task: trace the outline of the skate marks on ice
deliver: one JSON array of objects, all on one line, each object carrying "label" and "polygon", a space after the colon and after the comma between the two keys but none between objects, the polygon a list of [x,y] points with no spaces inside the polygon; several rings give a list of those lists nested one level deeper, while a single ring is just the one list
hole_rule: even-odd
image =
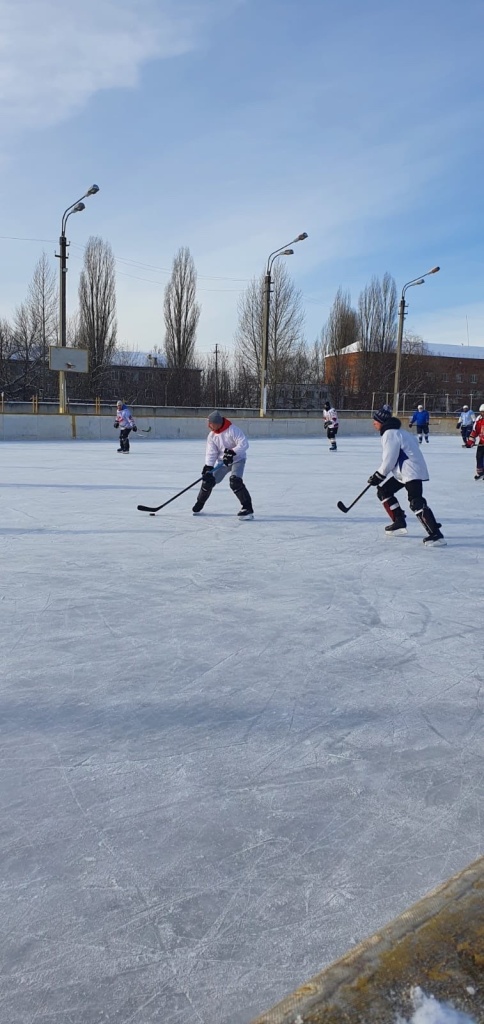
[{"label": "skate marks on ice", "polygon": [[[429,497],[451,537],[469,538],[469,549],[449,547],[444,559],[422,558],[422,534],[410,519],[411,537],[397,547],[385,538],[379,507],[360,502],[361,515],[343,517],[333,506],[352,480],[364,480],[374,468],[375,444],[356,441],[341,473],[334,464],[321,480],[314,475],[314,445],[265,442],[251,446],[251,479],[256,507],[253,528],[236,538],[225,522],[238,522],[230,493],[201,519],[211,528],[198,529],[187,505],[151,531],[138,517],[128,492],[125,502],[88,489],[97,458],[108,483],[120,482],[111,454],[86,445],[72,466],[72,445],[56,448],[56,464],[47,473],[31,447],[28,473],[87,485],[59,496],[52,490],[19,491],[4,527],[14,529],[23,509],[54,533],[5,537],[2,551],[7,615],[0,618],[1,649],[9,652],[2,683],[3,864],[2,914],[8,923],[11,958],[6,965],[1,1007],[9,1024],[24,1024],[34,1012],[87,1024],[109,1015],[119,1023],[146,1024],[172,1016],[178,1023],[243,1024],[472,859],[482,847],[482,748],[484,715],[481,628],[468,611],[481,571],[482,552],[475,536],[478,497],[453,508],[447,451],[433,446]],[[184,484],[178,444],[163,448],[163,479],[171,481],[167,496]],[[156,495],[153,464],[142,470],[135,460],[139,496]],[[7,453],[7,479],[13,482],[17,469]]]}]

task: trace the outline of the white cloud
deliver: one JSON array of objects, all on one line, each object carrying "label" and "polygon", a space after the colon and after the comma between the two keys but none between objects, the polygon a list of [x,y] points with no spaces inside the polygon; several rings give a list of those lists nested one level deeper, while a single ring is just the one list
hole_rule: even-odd
[{"label": "white cloud", "polygon": [[0,117],[3,127],[17,130],[54,124],[64,119],[83,105],[99,89],[135,86],[142,63],[149,60],[174,57],[190,51],[196,46],[206,23],[233,7],[236,0],[199,0],[196,8],[174,0],[83,0],[83,4],[74,4],[72,0],[0,0]]}]

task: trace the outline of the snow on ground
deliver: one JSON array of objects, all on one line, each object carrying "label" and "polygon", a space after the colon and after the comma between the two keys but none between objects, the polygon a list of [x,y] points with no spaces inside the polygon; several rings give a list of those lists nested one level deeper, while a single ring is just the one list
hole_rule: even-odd
[{"label": "snow on ground", "polygon": [[[412,992],[412,999],[415,1011],[412,1016],[410,1024],[475,1024],[475,1021],[465,1013],[461,1013],[448,1004],[442,1003],[434,997],[425,995],[418,986]],[[408,1022],[399,1017],[397,1024],[406,1024]]]},{"label": "snow on ground", "polygon": [[473,481],[475,458],[455,437],[433,437],[424,452],[432,475],[424,494],[443,525],[449,547],[427,550],[419,522],[409,516],[409,537],[385,537],[386,519],[372,489],[346,517],[335,508],[338,498],[349,504],[380,463],[380,437],[338,439],[338,453],[329,454],[326,440],[253,440],[245,478],[257,510],[254,522],[239,523],[227,479],[215,491],[203,517],[191,516],[195,488],[152,519],[136,510],[137,503],[160,504],[199,476],[205,444],[193,441],[160,442],[137,436],[129,457],[117,455],[114,443],[3,443],[0,452],[1,547],[0,618],[1,919],[3,924],[0,1018],[12,1024],[152,1024],[243,1024],[483,853],[483,677],[484,483]]}]

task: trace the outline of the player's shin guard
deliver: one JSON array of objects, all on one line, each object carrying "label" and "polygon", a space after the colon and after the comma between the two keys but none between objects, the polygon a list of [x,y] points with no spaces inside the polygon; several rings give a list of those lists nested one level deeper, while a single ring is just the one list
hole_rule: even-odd
[{"label": "player's shin guard", "polygon": [[440,532],[440,528],[442,524],[437,522],[433,513],[429,506],[427,505],[416,513],[417,517],[421,522],[429,537],[440,537],[444,536]]},{"label": "player's shin guard", "polygon": [[246,509],[252,511],[252,503],[250,494],[248,491],[241,478],[234,475],[231,475],[229,483],[230,483],[230,487],[241,504],[243,509]]},{"label": "player's shin guard", "polygon": [[212,490],[215,485],[215,480],[213,474],[207,474],[203,481],[196,500],[196,510],[200,512],[210,495]]},{"label": "player's shin guard", "polygon": [[398,518],[405,517],[402,509],[397,499],[393,495],[393,497],[385,499],[379,498],[383,506],[388,515],[393,522]]}]

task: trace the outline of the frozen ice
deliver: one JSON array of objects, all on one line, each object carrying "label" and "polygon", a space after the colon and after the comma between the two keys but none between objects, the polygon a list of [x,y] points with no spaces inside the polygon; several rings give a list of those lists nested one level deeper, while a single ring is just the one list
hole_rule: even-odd
[{"label": "frozen ice", "polygon": [[483,481],[473,481],[475,458],[454,436],[433,437],[424,452],[432,476],[424,491],[449,544],[429,552],[421,525],[408,510],[408,537],[387,537],[385,515],[372,488],[346,516],[335,507],[339,499],[349,504],[381,461],[379,435],[351,439],[341,430],[336,454],[321,440],[252,440],[245,479],[254,501],[255,520],[241,525],[227,479],[216,488],[202,516],[191,516],[196,487],[154,517],[136,511],[138,503],[158,505],[198,478],[204,461],[204,441],[159,441],[137,434],[128,458],[106,443],[2,443],[0,460],[1,540],[0,629],[2,675],[0,708],[2,976],[0,1018],[10,1024],[152,1024],[244,1024],[483,853],[483,735],[482,582],[484,578]]}]

